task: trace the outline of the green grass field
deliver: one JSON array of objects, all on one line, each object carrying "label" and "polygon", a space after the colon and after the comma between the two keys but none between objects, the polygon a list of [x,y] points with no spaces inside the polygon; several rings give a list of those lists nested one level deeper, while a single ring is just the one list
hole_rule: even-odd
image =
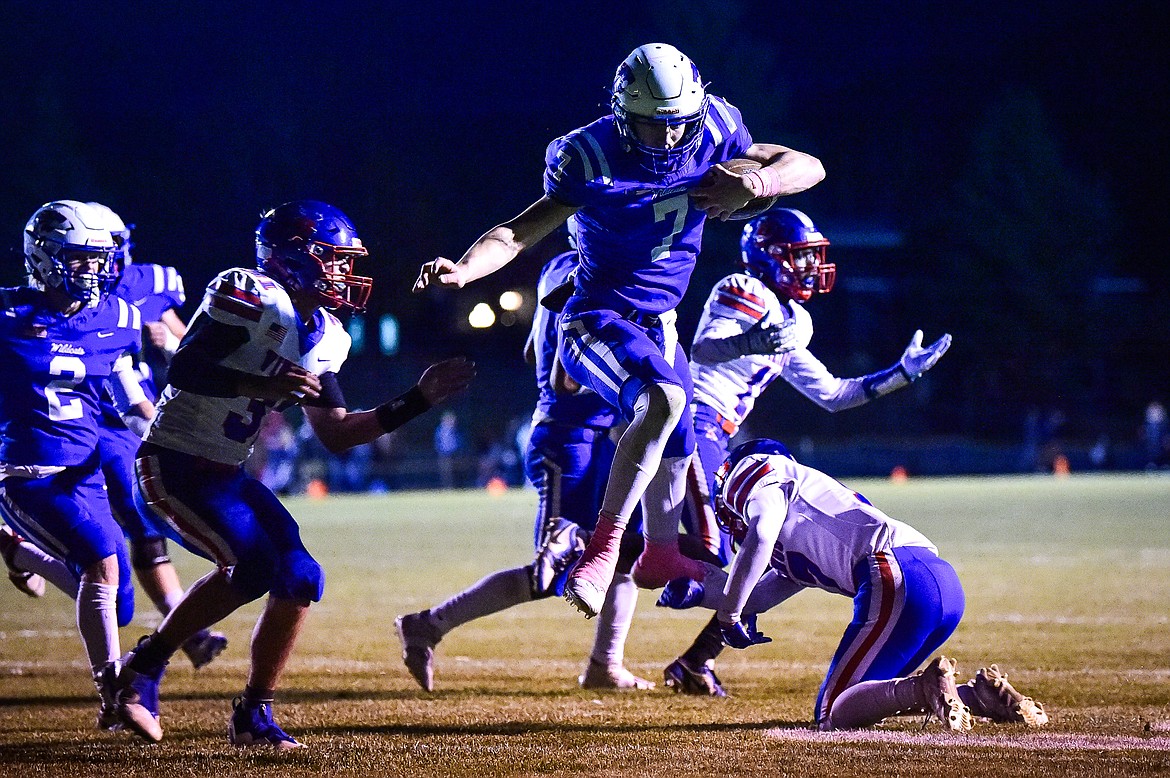
[{"label": "green grass field", "polygon": [[[905,717],[868,732],[824,734],[808,731],[816,690],[852,608],[848,599],[810,590],[760,620],[773,644],[723,655],[719,671],[732,696],[722,701],[684,697],[665,691],[597,694],[579,690],[576,681],[590,647],[593,627],[561,600],[538,602],[474,622],[447,636],[438,649],[435,693],[422,693],[402,667],[392,625],[396,614],[424,608],[498,568],[528,562],[535,494],[517,490],[495,498],[483,493],[426,493],[291,501],[309,546],[329,573],[325,600],[315,606],[278,700],[279,721],[310,748],[281,756],[236,751],[225,740],[226,717],[246,675],[248,638],[260,605],[253,604],[222,623],[233,644],[214,664],[196,674],[180,656],[163,682],[163,742],[152,747],[124,733],[104,734],[93,728],[96,701],[73,622],[72,605],[56,591],[36,602],[0,585],[0,776],[226,776],[246,773],[424,775],[762,775],[766,776],[953,775],[1096,776],[1170,773],[1170,477],[1137,475],[913,480],[900,486],[883,481],[851,481],[879,507],[925,532],[959,571],[968,597],[966,618],[943,652],[958,658],[964,679],[985,663],[996,662],[1024,692],[1045,703],[1053,721],[1043,731],[979,723],[971,735],[955,736]],[[645,593],[627,647],[627,665],[638,674],[660,681],[662,668],[688,644],[708,612],[663,612]],[[140,606],[138,621],[121,633],[126,648],[150,627],[152,615]],[[174,554],[187,583],[208,568],[180,550]]]}]

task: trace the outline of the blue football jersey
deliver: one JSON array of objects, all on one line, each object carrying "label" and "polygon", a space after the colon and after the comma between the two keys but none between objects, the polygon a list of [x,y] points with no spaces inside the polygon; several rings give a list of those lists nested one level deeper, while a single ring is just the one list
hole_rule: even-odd
[{"label": "blue football jersey", "polygon": [[125,269],[113,293],[139,308],[144,322],[159,322],[165,310],[180,308],[185,302],[185,293],[181,276],[175,268],[149,264],[129,264]]},{"label": "blue football jersey", "polygon": [[[533,419],[535,424],[547,419],[570,425],[609,428],[616,422],[616,411],[597,394],[588,390],[572,395],[559,394],[554,390],[551,377],[558,346],[559,316],[539,304],[532,323],[531,337],[534,347],[536,363],[535,370],[539,396]],[[568,280],[578,261],[577,251],[571,251],[560,254],[548,261],[542,270],[538,283],[538,299],[542,299],[550,292]]]},{"label": "blue football jersey", "polygon": [[102,389],[118,356],[136,349],[141,339],[141,315],[136,307],[115,296],[106,297],[96,308],[86,308],[69,318],[48,307],[44,292],[27,288],[0,289],[0,366],[0,461],[18,465],[72,466],[83,462],[97,449],[97,420]]},{"label": "blue football jersey", "polygon": [[568,306],[575,311],[587,307],[658,314],[675,308],[684,294],[700,248],[705,213],[690,202],[689,194],[712,165],[743,155],[753,142],[737,108],[713,95],[696,154],[677,173],[655,174],[642,167],[637,154],[624,151],[612,114],[553,141],[545,153],[544,193],[560,202],[577,207],[578,245],[581,255],[575,299]]}]

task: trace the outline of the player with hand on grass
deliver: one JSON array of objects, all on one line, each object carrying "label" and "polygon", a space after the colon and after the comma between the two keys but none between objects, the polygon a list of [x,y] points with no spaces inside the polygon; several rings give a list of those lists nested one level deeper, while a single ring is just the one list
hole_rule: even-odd
[{"label": "player with hand on grass", "polygon": [[429,366],[413,389],[371,411],[349,412],[336,376],[349,353],[350,337],[331,309],[362,310],[371,288],[371,279],[351,274],[354,261],[367,255],[352,223],[340,210],[321,202],[300,199],[266,212],[256,231],[256,267],[227,269],[210,283],[188,333],[174,357],[154,421],[136,460],[136,472],[141,494],[146,503],[190,544],[216,563],[217,569],[195,583],[154,632],[129,653],[119,676],[119,708],[144,705],[156,715],[151,727],[129,719],[124,722],[147,740],[156,741],[163,735],[158,720],[158,682],[171,656],[186,640],[267,593],[268,599],[253,633],[248,683],[234,703],[228,731],[230,742],[239,747],[261,745],[283,750],[302,746],[275,723],[272,708],[276,689],[312,602],[321,600],[324,572],[302,543],[297,523],[275,495],[243,469],[266,413],[300,405],[308,423],[328,450],[339,452],[374,440],[466,388],[474,374],[474,364],[460,357]]},{"label": "player with hand on grass", "polygon": [[[747,222],[740,240],[742,270],[718,281],[708,298],[691,348],[691,373],[695,388],[692,409],[695,421],[696,453],[692,459],[684,523],[726,562],[731,558],[730,538],[718,530],[711,504],[716,472],[729,454],[730,442],[753,409],[757,398],[777,379],[781,379],[830,413],[856,407],[908,385],[934,366],[951,345],[949,333],[924,348],[921,331],[916,332],[898,362],[886,369],[860,377],[842,378],[833,375],[808,348],[813,334],[813,321],[803,305],[815,295],[831,292],[836,278],[836,265],[827,261],[828,241],[805,213],[794,209],[775,207]],[[664,670],[666,686],[685,693],[723,697],[725,692],[712,666],[723,646],[714,618],[694,640],[693,645]],[[791,322],[783,346],[775,334],[783,331],[778,324]]]},{"label": "player with hand on grass", "polygon": [[[553,141],[546,150],[543,197],[512,219],[489,230],[474,243],[457,263],[441,257],[422,266],[415,291],[431,286],[460,287],[501,268],[575,214],[581,263],[563,310],[558,356],[570,377],[618,409],[630,423],[617,446],[594,532],[565,589],[565,598],[590,618],[601,610],[616,569],[620,541],[636,507],[642,499],[645,549],[632,569],[637,585],[654,589],[679,574],[702,575],[702,568],[679,553],[678,532],[688,461],[695,444],[689,408],[692,380],[675,328],[675,308],[685,291],[699,251],[704,221],[709,216],[725,218],[759,196],[793,195],[822,180],[825,170],[815,157],[778,145],[753,142],[738,110],[720,97],[707,94],[695,63],[669,44],[649,44],[636,48],[617,69],[611,93],[612,113]],[[745,156],[763,165],[751,175],[733,174],[719,164]]]},{"label": "player with hand on grass", "polygon": [[724,644],[741,649],[771,641],[757,630],[755,616],[806,588],[818,588],[854,599],[854,614],[831,661],[817,698],[814,719],[821,730],[867,727],[896,714],[925,712],[938,718],[949,731],[969,731],[975,716],[1039,726],[1048,722],[1043,706],[1015,691],[995,665],[980,671],[968,685],[956,686],[956,662],[941,655],[920,672],[913,672],[945,642],[959,624],[966,600],[956,572],[923,534],[873,507],[864,497],[821,472],[798,463],[778,440],[758,439],[737,446],[719,469],[714,503],[717,519],[739,546],[728,574],[712,566],[703,581],[678,579],[668,584],[658,602],[664,607],[706,607],[714,609]]}]

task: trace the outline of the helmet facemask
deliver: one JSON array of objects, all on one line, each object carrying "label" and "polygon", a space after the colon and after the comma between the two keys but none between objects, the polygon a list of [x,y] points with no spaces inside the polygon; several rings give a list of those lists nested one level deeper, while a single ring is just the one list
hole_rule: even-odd
[{"label": "helmet facemask", "polygon": [[368,256],[368,251],[362,244],[348,218],[336,208],[316,201],[296,201],[281,206],[266,214],[257,230],[257,262],[259,267],[293,293],[312,295],[316,303],[329,309],[364,310],[372,288],[372,278],[352,274],[353,263],[357,258]]},{"label": "helmet facemask", "polygon": [[658,175],[678,172],[692,159],[699,145],[710,102],[696,66],[678,50],[666,44],[648,44],[637,49],[620,65],[615,76],[610,106],[625,150],[638,154],[642,167]]},{"label": "helmet facemask", "polygon": [[113,269],[113,256],[116,248],[110,232],[101,225],[101,216],[85,203],[74,201],[56,201],[41,207],[26,224],[24,235],[25,264],[31,286],[43,290],[53,289],[88,307],[95,307],[111,293],[117,279]]}]

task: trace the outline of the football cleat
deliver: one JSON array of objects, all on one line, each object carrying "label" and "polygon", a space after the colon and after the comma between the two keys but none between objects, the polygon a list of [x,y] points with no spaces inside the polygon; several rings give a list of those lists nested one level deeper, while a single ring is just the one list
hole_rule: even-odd
[{"label": "football cleat", "polygon": [[188,640],[182,645],[182,650],[197,671],[211,662],[226,649],[228,642],[227,638],[223,634],[204,630]]},{"label": "football cleat", "polygon": [[245,748],[258,746],[269,747],[279,751],[303,748],[303,744],[298,742],[279,727],[274,721],[270,702],[253,706],[245,704],[243,698],[237,697],[233,702],[233,713],[229,720],[228,729],[228,737],[231,744],[239,748]]},{"label": "football cleat", "polygon": [[595,529],[576,566],[570,573],[564,589],[564,598],[588,618],[594,618],[601,610],[616,569],[621,541],[625,528],[624,519],[619,526],[618,518],[603,511],[599,515]]},{"label": "football cleat", "polygon": [[158,742],[162,739],[163,731],[160,724],[159,705],[159,686],[167,665],[165,662],[150,671],[136,671],[128,667],[136,652],[133,650],[120,660],[120,666],[115,682],[117,689],[116,708],[119,719],[124,726],[150,742]]},{"label": "football cleat", "polygon": [[533,564],[533,593],[539,595],[547,593],[556,585],[557,578],[579,560],[587,543],[587,534],[575,523],[563,518],[559,518],[536,554]]},{"label": "football cleat", "polygon": [[1007,680],[1007,676],[1000,671],[997,665],[993,664],[986,668],[981,668],[973,679],[959,689],[959,693],[975,716],[986,718],[999,723],[1024,723],[1032,727],[1039,727],[1048,723],[1048,716],[1041,704],[1017,691]]},{"label": "football cleat", "polygon": [[443,636],[431,622],[429,610],[396,617],[395,626],[403,651],[402,655],[404,663],[411,675],[425,691],[433,692],[433,671],[434,649]]},{"label": "football cleat", "polygon": [[723,697],[727,696],[724,688],[710,663],[704,663],[695,668],[681,657],[670,664],[664,671],[664,685],[678,693],[700,696]]},{"label": "football cleat", "polygon": [[954,660],[940,655],[925,668],[915,675],[918,682],[918,690],[928,714],[932,714],[952,732],[967,732],[973,727],[973,719],[971,713],[960,697],[955,682],[957,666]]},{"label": "football cleat", "polygon": [[655,687],[654,682],[636,676],[622,665],[608,666],[591,659],[584,674],[578,677],[578,683],[583,689],[592,690],[615,690],[619,691],[650,690]]},{"label": "football cleat", "polygon": [[0,523],[0,553],[6,566],[9,580],[15,587],[28,596],[36,598],[42,597],[46,590],[46,582],[42,576],[19,568],[14,561],[16,551],[24,540],[21,536],[17,535],[6,525]]},{"label": "football cleat", "polygon": [[100,698],[101,703],[97,718],[97,728],[104,731],[115,731],[121,729],[122,723],[117,710],[117,675],[120,667],[116,660],[105,664],[93,677],[94,684]]}]

